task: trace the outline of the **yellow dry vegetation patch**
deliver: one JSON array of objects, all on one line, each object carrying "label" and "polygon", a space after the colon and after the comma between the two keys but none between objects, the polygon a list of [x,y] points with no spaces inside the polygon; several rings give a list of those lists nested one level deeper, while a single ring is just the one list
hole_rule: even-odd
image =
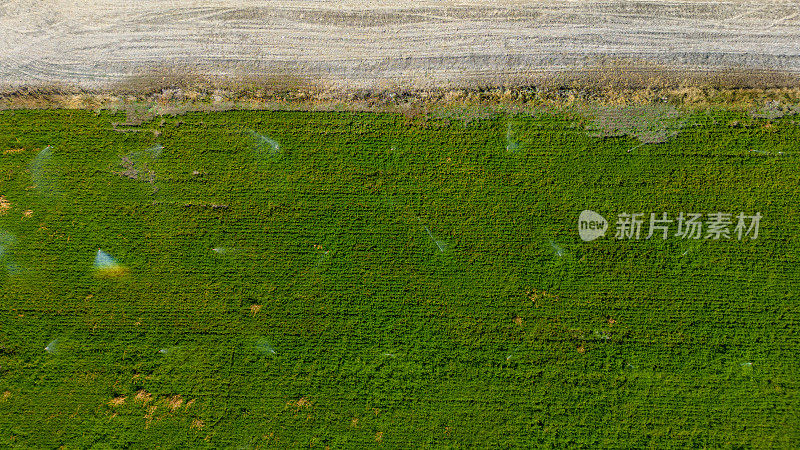
[{"label": "yellow dry vegetation patch", "polygon": [[182,395],[176,395],[172,397],[168,397],[167,402],[171,410],[173,411],[179,408],[183,405],[184,401],[181,396]]},{"label": "yellow dry vegetation patch", "polygon": [[139,390],[135,398],[136,400],[141,401],[146,403],[152,400],[152,394],[149,393],[144,390]]},{"label": "yellow dry vegetation patch", "polygon": [[0,195],[0,215],[6,214],[11,208],[11,204],[4,196]]},{"label": "yellow dry vegetation patch", "polygon": [[27,218],[31,217],[33,213],[33,211],[29,209],[24,211],[23,214],[24,217]]},{"label": "yellow dry vegetation patch", "polygon": [[375,441],[377,442],[381,442],[383,437],[383,432],[380,432],[380,431],[376,433],[375,437]]},{"label": "yellow dry vegetation patch", "polygon": [[252,306],[251,304],[250,310],[252,314],[253,315],[257,314],[262,308],[262,305],[253,304]]},{"label": "yellow dry vegetation patch", "polygon": [[4,401],[8,399],[12,396],[12,393],[9,391],[4,391],[2,397],[2,401]]},{"label": "yellow dry vegetation patch", "polygon": [[558,297],[543,290],[532,289],[525,292],[528,298],[528,299],[535,303],[538,300],[546,298],[550,298],[558,301]]},{"label": "yellow dry vegetation patch", "polygon": [[10,148],[12,149],[7,149],[3,151],[3,154],[11,154],[20,153],[24,151],[24,148]]},{"label": "yellow dry vegetation patch", "polygon": [[293,408],[297,411],[303,409],[308,408],[312,406],[312,402],[305,397],[301,397],[301,398],[295,401],[290,401],[286,403],[286,409]]},{"label": "yellow dry vegetation patch", "polygon": [[121,397],[116,397],[112,399],[109,401],[109,405],[114,406],[114,407],[123,405],[125,403],[126,397],[124,396],[119,396]]},{"label": "yellow dry vegetation patch", "polygon": [[192,429],[200,430],[200,429],[204,428],[205,424],[206,423],[202,420],[196,418],[192,420],[190,427]]},{"label": "yellow dry vegetation patch", "polygon": [[149,407],[147,412],[144,417],[146,420],[146,428],[149,427],[149,426],[152,421],[153,415],[157,408],[157,406],[153,406]]}]

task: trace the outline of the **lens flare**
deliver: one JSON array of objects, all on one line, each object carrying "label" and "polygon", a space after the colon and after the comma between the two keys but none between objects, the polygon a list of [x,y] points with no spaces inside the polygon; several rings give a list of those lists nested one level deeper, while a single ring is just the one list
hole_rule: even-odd
[{"label": "lens flare", "polygon": [[101,278],[118,278],[126,275],[130,272],[127,268],[119,264],[115,259],[105,252],[100,249],[98,249],[94,262],[94,267],[96,275]]}]

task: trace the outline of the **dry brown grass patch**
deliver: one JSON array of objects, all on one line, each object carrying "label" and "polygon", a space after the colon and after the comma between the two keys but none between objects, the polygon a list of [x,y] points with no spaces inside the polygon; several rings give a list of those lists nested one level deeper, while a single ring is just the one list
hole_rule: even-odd
[{"label": "dry brown grass patch", "polygon": [[152,421],[153,415],[155,412],[157,408],[157,406],[150,406],[147,412],[144,417],[146,420],[146,427],[150,427],[149,426]]},{"label": "dry brown grass patch", "polygon": [[115,407],[123,405],[125,403],[126,397],[124,396],[120,396],[114,398],[109,401],[109,405],[110,405]]},{"label": "dry brown grass patch", "polygon": [[11,154],[20,153],[24,151],[24,148],[11,148],[13,149],[8,149],[3,151],[3,154]]},{"label": "dry brown grass patch", "polygon": [[558,297],[543,290],[532,289],[525,292],[528,298],[528,299],[535,303],[538,300],[546,298],[550,298],[558,301]]},{"label": "dry brown grass patch", "polygon": [[383,434],[385,433],[378,431],[375,436],[375,441],[377,442],[381,442],[383,438]]},{"label": "dry brown grass patch", "polygon": [[250,306],[250,310],[253,316],[257,314],[262,308],[262,305],[261,305],[254,304]]},{"label": "dry brown grass patch", "polygon": [[586,351],[585,347],[582,345],[580,345],[577,349],[578,352],[582,354],[584,354]]},{"label": "dry brown grass patch", "polygon": [[12,394],[11,392],[6,390],[6,391],[3,392],[2,399],[4,401],[8,399],[12,396]]},{"label": "dry brown grass patch", "polygon": [[33,211],[29,209],[30,210],[25,210],[23,213],[23,217],[28,218],[32,217]]},{"label": "dry brown grass patch", "polygon": [[176,395],[167,399],[167,402],[171,410],[175,411],[174,410],[179,408],[183,405],[184,401],[180,395]]},{"label": "dry brown grass patch", "polygon": [[453,108],[475,107],[479,110],[499,106],[508,111],[528,111],[532,108],[594,104],[599,106],[665,103],[703,108],[710,105],[744,108],[757,107],[770,99],[797,103],[800,99],[800,74],[776,70],[697,69],[686,66],[667,66],[626,58],[607,58],[593,65],[562,72],[533,70],[499,75],[459,77],[439,84],[399,82],[372,89],[354,89],[326,87],[289,67],[274,67],[270,73],[255,74],[248,70],[235,70],[224,76],[204,74],[189,64],[152,66],[145,71],[100,91],[89,91],[65,85],[30,86],[6,91],[0,89],[0,109],[32,109],[51,108],[110,109],[126,112],[128,125],[142,124],[159,115],[183,113],[189,111],[214,111],[240,109],[330,111],[339,110],[396,112],[412,118],[427,115],[440,107]]},{"label": "dry brown grass patch", "polygon": [[202,420],[196,418],[192,420],[190,427],[192,429],[200,430],[204,428],[205,424],[206,423]]},{"label": "dry brown grass patch", "polygon": [[301,397],[301,398],[295,401],[290,401],[286,403],[286,408],[294,408],[296,412],[302,409],[306,409],[312,407],[312,401],[305,397]]},{"label": "dry brown grass patch", "polygon": [[0,195],[0,215],[6,214],[11,208],[11,204],[4,196]]},{"label": "dry brown grass patch", "polygon": [[144,390],[139,390],[135,398],[136,400],[141,401],[146,403],[152,400],[152,394],[149,393]]}]

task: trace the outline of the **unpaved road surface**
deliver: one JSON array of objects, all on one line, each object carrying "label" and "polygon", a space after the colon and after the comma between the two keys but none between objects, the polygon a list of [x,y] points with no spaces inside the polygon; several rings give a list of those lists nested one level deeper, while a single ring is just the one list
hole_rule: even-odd
[{"label": "unpaved road surface", "polygon": [[5,89],[28,85],[68,84],[93,89],[109,88],[133,76],[169,66],[202,74],[234,77],[280,73],[300,75],[334,88],[365,88],[453,86],[475,78],[495,79],[533,73],[564,73],[597,65],[598,61],[620,59],[690,69],[770,69],[800,73],[800,1],[562,1],[464,1],[198,0],[0,0],[0,87]]}]

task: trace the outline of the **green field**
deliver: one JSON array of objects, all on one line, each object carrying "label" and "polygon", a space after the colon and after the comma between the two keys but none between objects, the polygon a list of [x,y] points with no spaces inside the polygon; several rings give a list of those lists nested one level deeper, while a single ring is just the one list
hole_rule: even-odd
[{"label": "green field", "polygon": [[[235,111],[158,117],[137,126],[121,125],[125,114],[74,110],[3,111],[0,120],[0,447],[42,448],[329,447],[768,447],[800,447],[800,127],[793,116],[766,118],[722,109],[690,112],[612,129],[607,122],[567,111],[529,114],[488,114],[469,120],[451,112],[411,118],[389,113]],[[712,213],[732,213],[731,238],[645,238],[651,214]],[[607,218],[613,228],[604,238],[585,243],[578,235],[578,215],[588,208]],[[646,214],[641,239],[615,239],[613,226],[621,212]],[[738,213],[762,215],[758,237],[738,239],[734,230]]]}]

